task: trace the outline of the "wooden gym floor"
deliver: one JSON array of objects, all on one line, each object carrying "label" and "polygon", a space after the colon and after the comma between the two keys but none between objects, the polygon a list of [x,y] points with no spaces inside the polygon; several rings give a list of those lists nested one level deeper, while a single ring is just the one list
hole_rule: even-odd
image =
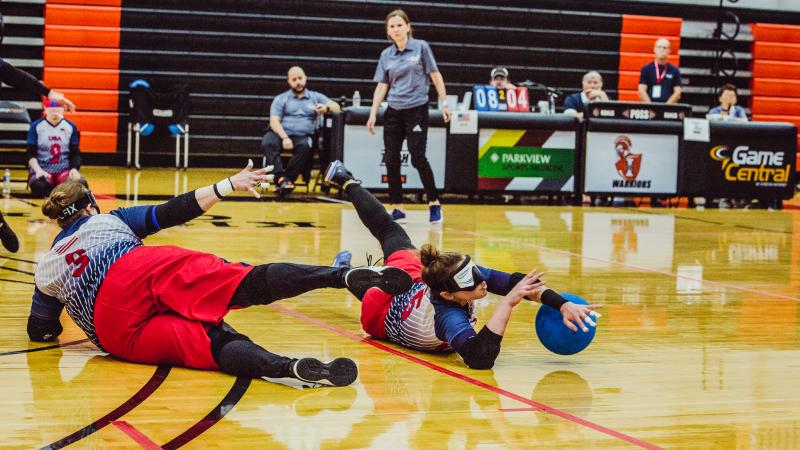
[{"label": "wooden gym floor", "polygon": [[[508,271],[546,270],[550,286],[605,305],[595,341],[585,352],[568,357],[551,354],[539,344],[532,325],[538,306],[526,302],[515,309],[494,371],[470,371],[457,356],[430,355],[367,339],[359,325],[359,302],[344,290],[324,290],[265,306],[230,313],[229,323],[275,353],[323,358],[348,356],[359,362],[360,378],[350,387],[301,390],[260,380],[239,379],[220,373],[133,364],[113,359],[94,348],[65,314],[65,330],[56,345],[29,343],[25,332],[36,260],[47,252],[58,227],[41,216],[39,200],[0,199],[0,207],[22,241],[19,254],[0,253],[0,447],[19,448],[72,445],[77,448],[263,448],[267,449],[412,448],[734,448],[739,449],[800,448],[800,312],[800,240],[795,241],[800,222],[796,210],[769,211],[446,205],[444,226],[430,227],[423,206],[412,206],[407,229],[416,245],[432,242],[444,248],[466,253],[482,264]],[[188,226],[167,230],[146,240],[149,245],[174,244],[253,264],[280,261],[328,265],[338,249],[351,249],[356,264],[364,264],[367,251],[378,256],[379,248],[348,204],[317,202],[226,201]],[[169,170],[128,171],[116,168],[86,168],[85,173],[105,210],[150,202],[227,177],[228,171],[193,169],[186,174]],[[498,299],[491,295],[477,307],[481,327]]]}]

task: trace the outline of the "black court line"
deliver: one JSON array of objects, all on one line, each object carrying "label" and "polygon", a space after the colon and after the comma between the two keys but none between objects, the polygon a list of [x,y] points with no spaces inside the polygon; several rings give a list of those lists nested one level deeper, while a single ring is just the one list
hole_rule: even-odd
[{"label": "black court line", "polygon": [[89,339],[82,339],[48,346],[33,348],[34,349],[19,350],[0,353],[0,356],[4,356],[18,354],[35,352],[53,349],[55,348],[64,347],[80,344],[89,341]]},{"label": "black court line", "polygon": [[18,280],[6,279],[0,278],[0,282],[5,282],[18,283],[30,285],[35,285],[35,283],[34,282],[22,281]]},{"label": "black court line", "polygon": [[164,450],[170,450],[177,449],[188,443],[210,428],[222,419],[242,398],[251,384],[252,378],[237,377],[236,381],[226,395],[217,406],[212,409],[207,415],[191,427],[170,441],[161,446]]},{"label": "black court line", "polygon": [[16,269],[7,267],[0,266],[0,270],[5,270],[18,273],[21,273],[33,276],[35,275],[34,272],[25,271],[20,269]]},{"label": "black court line", "polygon": [[171,366],[163,365],[159,365],[154,373],[148,381],[143,387],[125,402],[115,409],[101,418],[89,425],[61,439],[41,448],[44,449],[59,449],[78,441],[93,434],[134,409],[156,391],[166,378],[171,370]]},{"label": "black court line", "polygon": [[20,262],[23,262],[32,264],[37,265],[38,263],[34,261],[18,258],[13,257],[5,255],[0,255],[0,258],[2,258]]}]

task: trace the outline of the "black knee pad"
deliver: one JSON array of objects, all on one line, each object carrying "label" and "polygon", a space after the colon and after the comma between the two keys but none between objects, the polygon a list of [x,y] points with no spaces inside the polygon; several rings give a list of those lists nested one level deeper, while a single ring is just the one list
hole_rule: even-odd
[{"label": "black knee pad", "polygon": [[207,332],[208,335],[211,341],[211,351],[214,359],[219,365],[219,356],[222,349],[228,343],[236,341],[251,341],[251,339],[245,335],[239,333],[224,321],[219,324],[211,327]]}]

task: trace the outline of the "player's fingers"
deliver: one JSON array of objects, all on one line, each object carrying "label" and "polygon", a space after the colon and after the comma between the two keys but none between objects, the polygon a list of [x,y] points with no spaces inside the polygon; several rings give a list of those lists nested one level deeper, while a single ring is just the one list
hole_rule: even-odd
[{"label": "player's fingers", "polygon": [[578,330],[578,328],[571,322],[565,318],[563,321],[564,324],[571,330],[577,332]]},{"label": "player's fingers", "polygon": [[257,198],[261,199],[259,198],[261,197],[260,194],[252,187],[248,187],[248,191]]}]

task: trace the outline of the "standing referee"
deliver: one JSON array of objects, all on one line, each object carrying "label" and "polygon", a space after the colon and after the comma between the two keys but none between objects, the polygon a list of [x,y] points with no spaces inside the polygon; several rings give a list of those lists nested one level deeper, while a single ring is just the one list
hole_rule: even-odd
[{"label": "standing referee", "polygon": [[388,180],[391,215],[394,220],[401,223],[406,222],[406,215],[402,207],[402,184],[400,170],[400,155],[403,141],[407,140],[412,165],[418,170],[428,200],[431,223],[441,223],[442,213],[432,170],[425,154],[427,141],[429,88],[430,80],[434,83],[445,123],[450,121],[451,114],[447,106],[445,85],[429,45],[426,41],[412,38],[412,29],[407,13],[398,9],[389,13],[385,20],[386,34],[394,43],[381,53],[374,79],[378,84],[374,92],[371,112],[367,124],[369,132],[374,134],[377,112],[388,91],[388,106],[383,119],[384,132],[385,160]]}]

